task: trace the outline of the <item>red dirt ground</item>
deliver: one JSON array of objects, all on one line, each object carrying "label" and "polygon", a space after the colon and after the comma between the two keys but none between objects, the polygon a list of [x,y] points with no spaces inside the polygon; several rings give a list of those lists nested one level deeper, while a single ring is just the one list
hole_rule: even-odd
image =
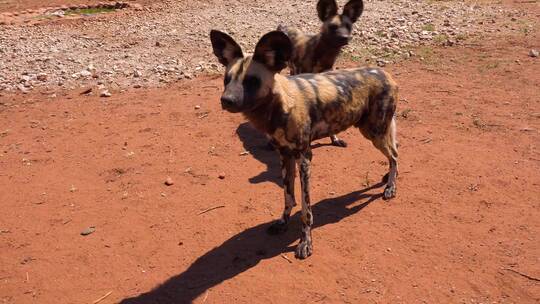
[{"label": "red dirt ground", "polygon": [[[400,171],[397,198],[387,203],[380,198],[381,188],[376,185],[387,169],[383,156],[352,128],[341,136],[350,143],[347,149],[334,148],[321,141],[314,152],[312,195],[315,205],[314,255],[305,261],[295,260],[293,250],[299,235],[298,214],[285,236],[267,236],[264,229],[280,214],[283,205],[277,156],[264,148],[265,140],[239,116],[223,112],[218,104],[222,81],[218,76],[198,79],[165,89],[117,93],[108,99],[65,93],[54,99],[42,95],[0,96],[0,200],[0,302],[5,303],[91,303],[107,294],[102,303],[355,303],[538,303],[540,299],[540,149],[540,93],[539,60],[526,55],[539,39],[535,37],[488,40],[474,46],[427,50],[425,62],[408,62],[388,68],[402,87],[399,107]],[[91,225],[97,228],[93,234],[81,237],[80,232]],[[163,183],[168,175],[176,182],[168,188]],[[206,209],[218,206],[225,207],[201,214]],[[245,149],[252,154],[240,156]]]}]

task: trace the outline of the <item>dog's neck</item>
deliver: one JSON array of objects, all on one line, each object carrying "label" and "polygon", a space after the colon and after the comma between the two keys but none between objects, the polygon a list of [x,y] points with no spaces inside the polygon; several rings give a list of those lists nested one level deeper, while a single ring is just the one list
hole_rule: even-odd
[{"label": "dog's neck", "polygon": [[[324,71],[329,70],[332,68],[340,53],[343,46],[338,46],[331,42],[329,38],[321,33],[314,37],[318,40],[315,46],[313,56],[314,62],[318,62],[317,66],[318,65],[324,68]],[[319,71],[313,71],[316,72],[323,72],[323,70]]]},{"label": "dog's neck", "polygon": [[248,111],[243,112],[243,115],[259,130],[269,135],[273,134],[276,129],[280,127],[285,127],[287,114],[285,115],[288,110],[284,100],[283,95],[286,94],[282,87],[282,83],[287,82],[286,78],[278,74],[276,76],[276,81],[273,89],[269,92],[267,96],[258,101],[256,106]]},{"label": "dog's neck", "polygon": [[278,126],[277,127],[278,123],[274,119],[279,116],[279,112],[280,106],[279,99],[272,95],[274,94],[269,94],[269,96],[265,98],[254,108],[248,111],[243,112],[244,116],[255,126],[255,128],[267,134],[272,134]]}]

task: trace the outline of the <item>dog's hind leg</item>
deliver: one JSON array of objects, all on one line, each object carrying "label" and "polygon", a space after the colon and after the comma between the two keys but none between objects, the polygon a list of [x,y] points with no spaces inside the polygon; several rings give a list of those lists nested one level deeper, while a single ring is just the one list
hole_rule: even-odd
[{"label": "dog's hind leg", "polygon": [[390,199],[396,196],[396,180],[398,173],[398,154],[396,138],[396,125],[395,118],[392,118],[392,120],[388,127],[386,134],[382,136],[378,136],[372,139],[373,144],[377,148],[388,158],[389,164],[389,171],[387,179],[387,185],[384,192],[384,199]]}]

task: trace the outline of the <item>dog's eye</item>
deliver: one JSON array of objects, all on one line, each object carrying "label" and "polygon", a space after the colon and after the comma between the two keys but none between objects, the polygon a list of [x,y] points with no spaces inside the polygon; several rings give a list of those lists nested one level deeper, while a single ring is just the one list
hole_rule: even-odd
[{"label": "dog's eye", "polygon": [[260,87],[260,83],[261,83],[259,78],[254,76],[246,76],[243,82],[244,87],[247,89],[255,91]]}]

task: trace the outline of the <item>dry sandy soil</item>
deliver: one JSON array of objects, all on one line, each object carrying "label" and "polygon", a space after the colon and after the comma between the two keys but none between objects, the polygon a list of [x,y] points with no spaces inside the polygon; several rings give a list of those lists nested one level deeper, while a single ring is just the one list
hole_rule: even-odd
[{"label": "dry sandy soil", "polygon": [[[0,303],[138,303],[540,303],[540,93],[539,59],[527,56],[530,49],[539,47],[540,35],[535,32],[488,36],[449,48],[423,46],[416,50],[424,59],[413,58],[387,67],[401,85],[398,121],[400,148],[400,172],[397,199],[382,201],[380,180],[388,166],[378,152],[352,128],[341,136],[350,143],[347,149],[331,147],[326,140],[315,143],[312,183],[315,221],[313,256],[303,261],[295,260],[293,251],[299,236],[299,218],[297,213],[288,232],[280,237],[264,233],[270,222],[280,215],[283,206],[276,153],[265,149],[265,139],[241,118],[220,110],[221,75],[209,75],[159,88],[129,90],[106,99],[80,94],[80,90],[59,92],[56,99],[37,92],[0,96]],[[538,13],[538,3],[528,3],[517,7]],[[92,235],[80,235],[87,227],[96,227]],[[168,176],[175,182],[171,187],[163,184]]]}]

